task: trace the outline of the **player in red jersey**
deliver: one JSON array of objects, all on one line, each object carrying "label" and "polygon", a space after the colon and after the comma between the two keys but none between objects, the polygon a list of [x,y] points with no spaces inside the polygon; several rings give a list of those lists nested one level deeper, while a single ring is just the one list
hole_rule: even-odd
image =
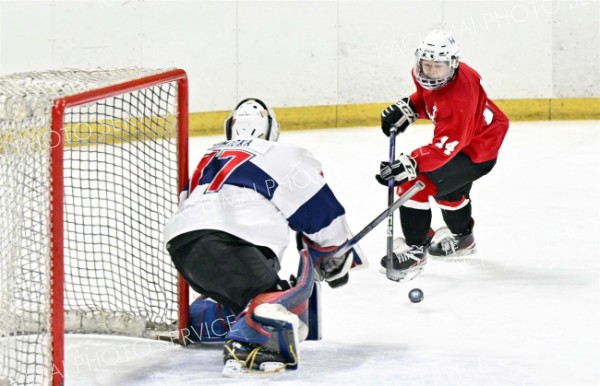
[{"label": "player in red jersey", "polygon": [[[393,163],[382,162],[376,179],[385,186],[392,177],[399,195],[420,179],[427,187],[400,209],[400,217],[405,243],[394,249],[393,269],[398,271],[401,281],[410,280],[422,270],[428,254],[432,256],[452,256],[473,253],[475,245],[471,203],[469,194],[474,181],[491,171],[496,162],[499,150],[509,126],[508,118],[487,96],[480,82],[480,75],[465,63],[460,63],[460,51],[454,36],[448,32],[436,30],[430,32],[416,50],[416,61],[412,74],[416,87],[416,92],[384,110],[381,117],[382,129],[387,136],[396,127],[395,134],[401,133],[417,119],[430,119],[434,125],[434,134],[431,143],[417,148],[408,155],[401,154]],[[428,197],[433,197],[442,211],[443,218],[449,231],[447,237],[433,239],[435,232],[430,228],[432,215]],[[384,257],[381,265],[387,265]]]}]

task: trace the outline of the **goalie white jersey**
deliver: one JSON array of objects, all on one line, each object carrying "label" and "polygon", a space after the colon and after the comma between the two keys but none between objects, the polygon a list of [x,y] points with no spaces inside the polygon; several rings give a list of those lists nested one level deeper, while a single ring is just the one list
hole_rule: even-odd
[{"label": "goalie white jersey", "polygon": [[164,235],[166,242],[181,234],[202,229],[214,229],[229,233],[254,244],[268,247],[274,251],[280,259],[289,243],[290,229],[302,232],[318,246],[338,246],[352,236],[346,221],[345,211],[326,183],[319,163],[309,151],[295,145],[256,139],[239,139],[217,143],[207,150],[181,195],[179,209],[166,224]]}]

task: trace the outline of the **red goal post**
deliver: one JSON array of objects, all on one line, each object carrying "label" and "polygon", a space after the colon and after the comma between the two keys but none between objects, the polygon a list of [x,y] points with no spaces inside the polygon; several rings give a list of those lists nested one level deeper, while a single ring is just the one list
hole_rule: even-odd
[{"label": "red goal post", "polygon": [[62,385],[64,381],[64,332],[119,334],[154,338],[168,336],[183,340],[188,316],[189,292],[186,284],[176,272],[163,245],[161,226],[176,208],[178,196],[188,177],[188,85],[186,73],[181,69],[155,70],[134,68],[109,70],[71,70],[17,74],[0,78],[0,181],[3,203],[0,209],[0,226],[13,225],[0,236],[0,307],[6,307],[0,314],[0,384],[43,384]]}]

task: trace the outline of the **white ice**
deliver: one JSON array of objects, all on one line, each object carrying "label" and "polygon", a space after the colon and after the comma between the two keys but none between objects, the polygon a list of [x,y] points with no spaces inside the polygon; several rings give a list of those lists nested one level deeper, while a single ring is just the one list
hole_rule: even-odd
[{"label": "white ice", "polygon": [[[412,282],[397,284],[378,272],[378,261],[385,252],[385,225],[376,229],[360,243],[372,266],[352,274],[349,285],[335,291],[324,285],[322,296],[324,340],[301,343],[301,367],[270,380],[230,380],[221,377],[222,347],[202,345],[185,348],[167,343],[118,337],[66,336],[66,385],[137,385],[141,386],[238,384],[331,385],[458,385],[462,386],[501,385],[600,385],[600,210],[600,121],[593,121],[512,123],[494,171],[474,184],[472,196],[478,254],[451,262],[430,260],[423,273]],[[323,164],[326,179],[346,209],[351,228],[357,232],[387,205],[387,191],[373,179],[380,160],[388,158],[388,142],[377,127],[289,132],[283,131],[280,139],[308,147]],[[397,150],[407,152],[431,140],[431,125],[417,125],[398,137]],[[222,137],[194,137],[190,144],[190,165],[195,166],[205,148]],[[296,270],[297,258],[291,246],[286,254],[282,277]],[[415,286],[423,290],[426,298],[419,304],[410,303],[406,294]],[[438,210],[434,207],[433,227],[443,226]],[[401,233],[396,216],[396,234]]]}]

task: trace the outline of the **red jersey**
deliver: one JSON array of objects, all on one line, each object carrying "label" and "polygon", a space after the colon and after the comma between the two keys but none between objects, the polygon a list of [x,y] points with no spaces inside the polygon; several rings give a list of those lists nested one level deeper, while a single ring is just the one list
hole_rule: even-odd
[{"label": "red jersey", "polygon": [[409,97],[416,108],[420,119],[430,119],[434,124],[434,135],[431,143],[414,150],[411,154],[417,161],[419,171],[426,172],[436,170],[447,162],[460,152],[465,153],[475,164],[495,159],[508,129],[509,123],[508,119],[502,111],[489,99],[480,83],[480,77],[478,73],[466,64],[461,62],[454,79],[444,87],[436,90],[426,90],[413,78],[417,91]]}]

